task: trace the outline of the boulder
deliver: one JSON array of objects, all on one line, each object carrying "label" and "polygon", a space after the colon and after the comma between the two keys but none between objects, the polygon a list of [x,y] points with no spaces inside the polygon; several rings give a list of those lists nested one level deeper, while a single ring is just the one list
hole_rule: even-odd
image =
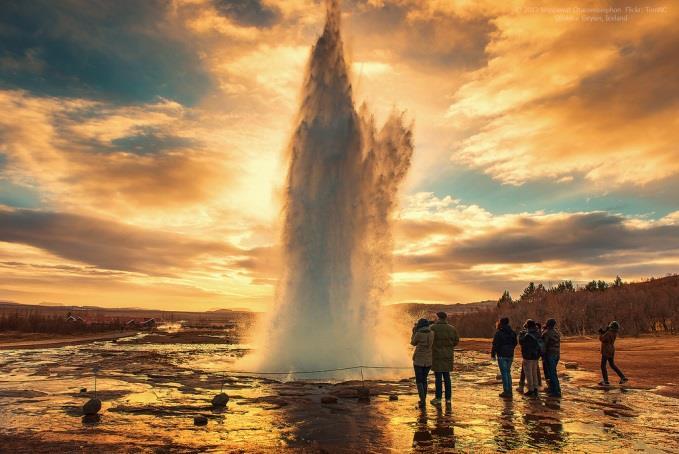
[{"label": "boulder", "polygon": [[215,395],[212,400],[212,406],[217,408],[224,407],[225,407],[229,400],[229,396],[225,393],[222,393]]},{"label": "boulder", "polygon": [[83,414],[86,415],[96,415],[100,410],[102,406],[102,404],[100,400],[96,398],[93,398],[89,400],[83,405]]},{"label": "boulder", "polygon": [[207,425],[208,421],[208,419],[206,416],[200,415],[194,417],[194,425],[199,426],[203,426]]},{"label": "boulder", "polygon": [[566,362],[563,366],[567,369],[578,369],[579,365],[577,362]]},{"label": "boulder", "polygon": [[327,395],[321,397],[321,403],[324,404],[337,404],[338,402],[338,398],[334,396]]}]

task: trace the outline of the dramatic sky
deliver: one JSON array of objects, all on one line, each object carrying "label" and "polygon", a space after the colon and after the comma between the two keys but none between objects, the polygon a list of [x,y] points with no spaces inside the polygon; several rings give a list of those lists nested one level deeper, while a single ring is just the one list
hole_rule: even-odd
[{"label": "dramatic sky", "polygon": [[[309,49],[323,27],[324,3],[312,0],[5,0],[0,3],[0,300],[197,310],[230,306],[264,310],[271,302],[279,270],[277,248],[285,157]],[[638,279],[679,272],[679,8],[673,2],[416,0],[352,0],[343,3],[345,49],[351,61],[356,100],[370,104],[380,121],[393,109],[405,110],[415,129],[415,155],[396,219],[393,288],[388,302],[466,302],[497,297],[506,288],[515,295],[531,280],[548,283],[567,278],[579,283],[594,279]],[[590,9],[623,8],[619,12]]]}]

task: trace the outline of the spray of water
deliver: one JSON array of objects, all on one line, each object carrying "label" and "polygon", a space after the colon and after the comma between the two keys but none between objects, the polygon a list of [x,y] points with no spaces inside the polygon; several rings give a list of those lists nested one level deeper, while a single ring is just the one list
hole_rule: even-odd
[{"label": "spray of water", "polygon": [[329,0],[325,29],[312,50],[304,84],[300,109],[288,152],[289,167],[285,190],[284,223],[282,239],[284,272],[279,283],[274,308],[262,334],[254,358],[261,369],[297,370],[352,366],[358,364],[403,364],[408,358],[400,339],[394,339],[379,310],[381,301],[388,288],[391,265],[392,237],[390,231],[390,219],[396,203],[397,190],[409,167],[413,150],[411,129],[403,123],[402,113],[393,113],[380,130],[364,105],[358,113],[355,107],[340,32],[340,10],[337,0]]}]

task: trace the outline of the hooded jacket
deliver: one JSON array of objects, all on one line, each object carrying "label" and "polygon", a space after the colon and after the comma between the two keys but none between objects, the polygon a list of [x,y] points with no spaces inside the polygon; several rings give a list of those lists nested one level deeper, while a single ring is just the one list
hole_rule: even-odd
[{"label": "hooded jacket", "polygon": [[434,324],[430,325],[430,328],[435,334],[433,347],[432,370],[436,372],[450,372],[453,368],[453,362],[454,348],[459,342],[459,336],[456,329],[445,320],[438,319]]},{"label": "hooded jacket", "polygon": [[538,360],[540,355],[540,344],[538,340],[540,336],[536,328],[530,328],[532,329],[522,330],[519,335],[519,343],[521,346],[522,358],[526,360]]},{"label": "hooded jacket", "polygon": [[517,335],[511,328],[509,325],[501,325],[495,333],[493,340],[491,354],[493,357],[497,356],[503,358],[513,358],[515,348],[517,344]]},{"label": "hooded jacket", "polygon": [[411,345],[416,346],[413,355],[413,363],[415,366],[428,367],[432,366],[432,348],[434,341],[434,332],[427,326],[413,332],[411,339]]}]

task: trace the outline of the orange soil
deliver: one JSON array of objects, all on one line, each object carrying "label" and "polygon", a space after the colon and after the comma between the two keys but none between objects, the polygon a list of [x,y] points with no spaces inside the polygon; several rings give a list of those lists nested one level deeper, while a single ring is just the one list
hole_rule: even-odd
[{"label": "orange soil", "polygon": [[[616,363],[630,380],[630,387],[650,389],[665,396],[679,398],[679,336],[644,336],[636,338],[619,338],[616,342]],[[562,365],[566,362],[578,362],[578,370],[583,370],[591,373],[592,382],[597,383],[600,379],[600,344],[597,338],[578,337],[563,339],[561,346],[561,359]],[[473,350],[490,353],[491,339],[470,338],[461,340],[459,347],[466,350]],[[617,383],[617,375],[609,368],[609,376],[611,383]]]}]

